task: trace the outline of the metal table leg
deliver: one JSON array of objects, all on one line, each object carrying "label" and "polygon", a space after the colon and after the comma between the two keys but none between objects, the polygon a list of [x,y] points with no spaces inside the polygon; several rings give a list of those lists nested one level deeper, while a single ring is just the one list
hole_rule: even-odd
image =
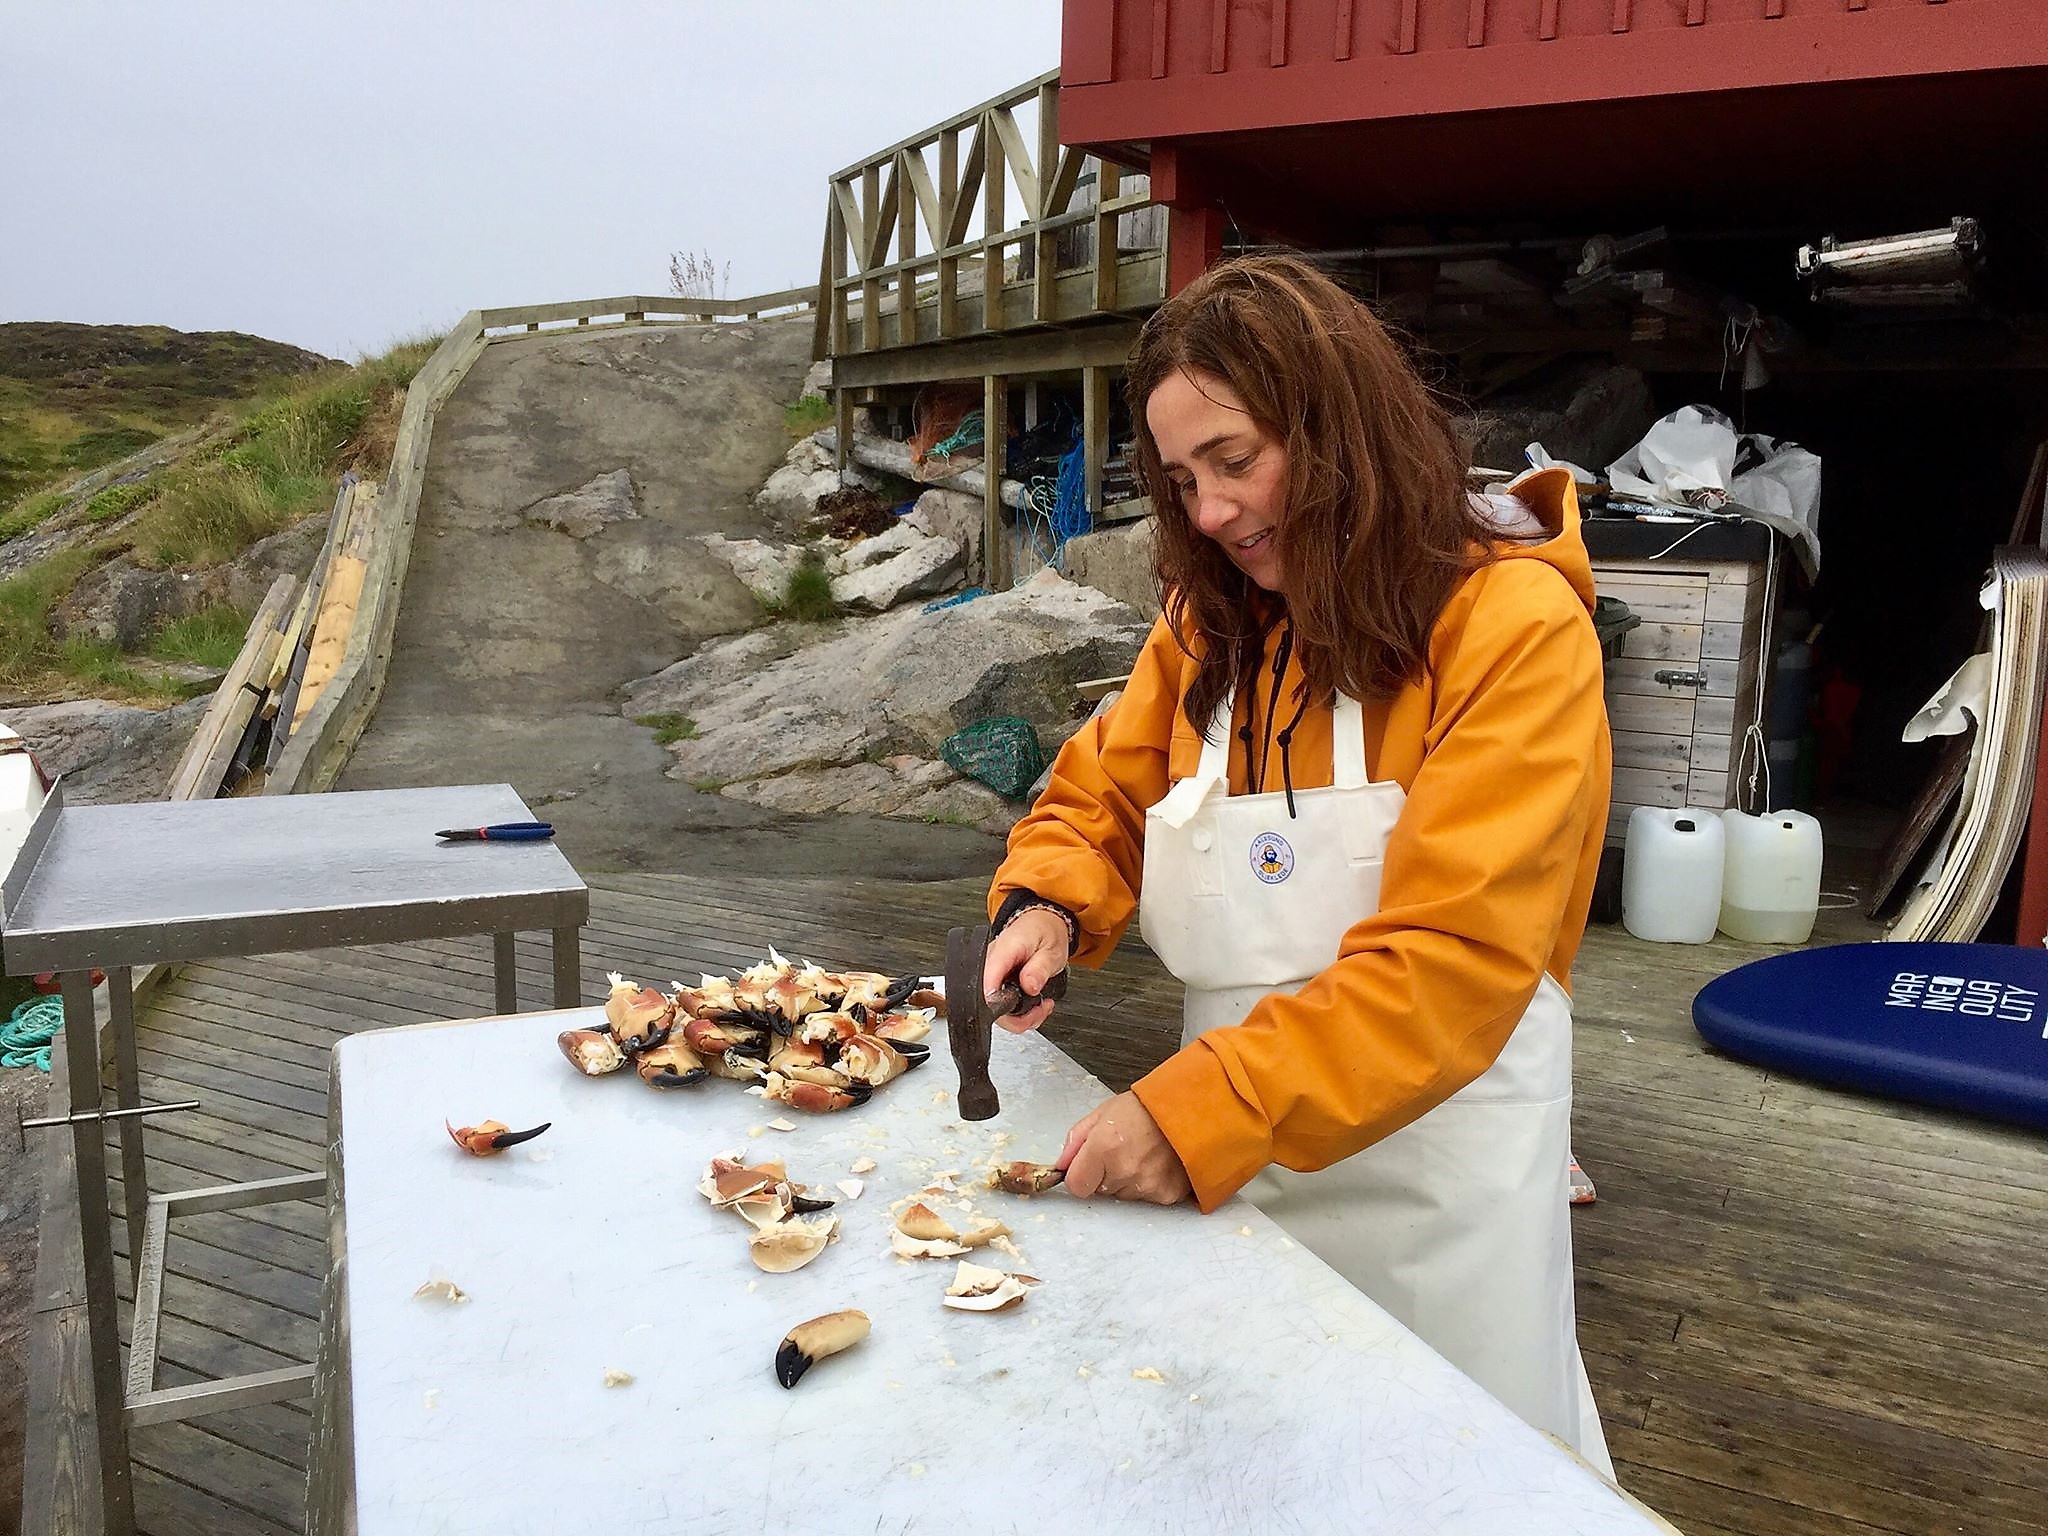
[{"label": "metal table leg", "polygon": [[[131,1110],[141,1104],[131,973],[126,967],[107,971],[110,1006],[110,1022],[115,1072],[116,1107]],[[125,1117],[119,1123],[124,1199],[132,1279],[141,1273],[149,1192],[143,1141],[143,1126],[139,1117]]]},{"label": "metal table leg", "polygon": [[495,991],[495,1009],[500,1016],[518,1013],[516,961],[516,935],[511,933],[493,934]]},{"label": "metal table leg", "polygon": [[64,1043],[69,1078],[71,1114],[85,1112],[94,1117],[75,1121],[71,1129],[78,1191],[81,1247],[105,1536],[132,1536],[134,1521],[105,1158],[105,1124],[96,1116],[102,1108],[102,1087],[91,973],[65,972],[61,978],[65,1020]]},{"label": "metal table leg", "polygon": [[575,927],[555,928],[552,933],[554,1004],[555,1008],[572,1008],[582,1006],[580,978],[580,930]]}]

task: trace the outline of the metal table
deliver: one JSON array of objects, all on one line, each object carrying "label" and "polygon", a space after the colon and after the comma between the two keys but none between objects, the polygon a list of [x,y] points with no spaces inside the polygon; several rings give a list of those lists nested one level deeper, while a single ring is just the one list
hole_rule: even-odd
[{"label": "metal table", "polygon": [[[1483,1391],[1245,1201],[1211,1214],[1049,1194],[1029,1202],[971,1188],[991,1157],[1043,1157],[1107,1090],[1040,1037],[999,1037],[993,1066],[1004,1112],[982,1125],[958,1120],[943,1028],[928,1067],[880,1088],[865,1106],[818,1117],[766,1103],[725,1080],[659,1093],[626,1072],[589,1080],[561,1059],[555,1033],[602,1017],[594,1010],[355,1033],[335,1049],[330,1090],[330,1249],[315,1389],[308,1518],[311,1536],[418,1536],[458,1530],[509,1536],[573,1531],[1050,1532],[1344,1531],[1424,1536],[1651,1536],[1671,1529]],[[1018,1310],[982,1316],[941,1307],[952,1261],[898,1261],[889,1250],[890,1203],[950,1169],[979,1212],[1010,1224],[1021,1258],[982,1249],[975,1257],[1043,1280]],[[712,1209],[694,1187],[710,1156],[735,1147],[838,1199],[839,1239],[797,1273],[761,1274],[750,1261],[741,1219]],[[873,1335],[784,1391],[770,1372],[779,1338],[798,1321],[852,1305],[870,1314]],[[491,1118],[550,1131],[495,1158],[465,1157],[441,1128]],[[833,1188],[861,1158],[876,1162],[858,1199]],[[437,1278],[468,1293],[460,1305],[414,1292]]]},{"label": "metal table", "polygon": [[[132,1002],[133,968],[219,957],[490,933],[494,938],[495,1004],[501,1014],[517,1012],[514,935],[543,928],[553,933],[554,1007],[578,1004],[578,933],[588,916],[588,889],[552,842],[441,844],[434,831],[533,819],[511,785],[489,785],[66,808],[60,783],[52,792],[0,887],[0,948],[8,974],[60,973],[70,1094],[68,1121],[73,1135],[102,1494],[109,1535],[133,1529],[126,1429],[305,1393],[310,1366],[160,1391],[154,1383],[164,1244],[172,1215],[320,1196],[324,1174],[150,1196],[140,1117],[169,1107],[141,1105]],[[104,1123],[118,1122],[135,1301],[129,1365],[123,1387],[104,1149]],[[107,975],[115,1109],[105,1108],[91,972]]]}]

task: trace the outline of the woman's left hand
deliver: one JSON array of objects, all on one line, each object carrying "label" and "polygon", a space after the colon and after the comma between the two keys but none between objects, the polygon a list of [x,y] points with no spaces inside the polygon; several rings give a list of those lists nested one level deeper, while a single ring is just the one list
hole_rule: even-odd
[{"label": "woman's left hand", "polygon": [[1116,1198],[1170,1205],[1189,1199],[1193,1190],[1179,1155],[1136,1095],[1126,1092],[1111,1098],[1077,1123],[1069,1132],[1057,1165],[1066,1171],[1065,1188],[1080,1199],[1102,1194]]}]

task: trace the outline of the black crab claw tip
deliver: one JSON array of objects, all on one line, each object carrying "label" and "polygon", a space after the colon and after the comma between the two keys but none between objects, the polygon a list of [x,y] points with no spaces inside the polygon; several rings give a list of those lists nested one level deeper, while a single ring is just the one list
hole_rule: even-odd
[{"label": "black crab claw tip", "polygon": [[769,1056],[771,1047],[767,1039],[760,1039],[741,1042],[730,1047],[730,1053],[739,1056],[764,1060]]},{"label": "black crab claw tip", "polygon": [[491,1144],[495,1150],[503,1150],[512,1146],[534,1139],[550,1128],[551,1121],[528,1130],[515,1132],[509,1131],[496,1134],[491,1138]]},{"label": "black crab claw tip", "polygon": [[793,1195],[791,1203],[793,1213],[808,1214],[832,1208],[836,1202],[829,1200],[816,1198],[804,1195]]},{"label": "black crab claw tip", "polygon": [[889,1043],[904,1060],[906,1070],[913,1070],[925,1064],[930,1059],[931,1049],[928,1045],[917,1042],[891,1041]]},{"label": "black crab claw tip", "polygon": [[855,1003],[849,1008],[845,1010],[848,1017],[864,1029],[870,1021],[870,1011],[866,1005],[861,1003]]},{"label": "black crab claw tip", "polygon": [[874,1087],[870,1084],[859,1082],[852,1082],[843,1091],[847,1093],[854,1105],[863,1105],[871,1098],[874,1092]]},{"label": "black crab claw tip", "polygon": [[890,1011],[897,1007],[922,986],[923,977],[911,975],[892,980],[883,996],[880,1006],[882,1011]]},{"label": "black crab claw tip", "polygon": [[659,1088],[676,1088],[690,1086],[704,1080],[710,1075],[707,1069],[700,1067],[680,1073],[665,1069],[656,1073],[649,1081],[652,1086]]},{"label": "black crab claw tip", "polygon": [[775,1363],[776,1377],[783,1388],[793,1388],[813,1363],[813,1357],[801,1350],[794,1342],[785,1340],[778,1350]]}]

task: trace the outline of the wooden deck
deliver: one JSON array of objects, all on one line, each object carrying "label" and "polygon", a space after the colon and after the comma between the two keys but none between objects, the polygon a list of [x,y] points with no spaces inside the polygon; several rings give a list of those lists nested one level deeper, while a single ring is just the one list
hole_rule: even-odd
[{"label": "wooden deck", "polygon": [[[1639,945],[1615,929],[1596,929],[1578,973],[1578,1154],[1600,1183],[1601,1203],[1576,1213],[1581,1332],[1623,1483],[1693,1536],[1890,1532],[2039,1533],[2048,1504],[2048,1349],[2039,1322],[2048,1300],[2048,1159],[2038,1138],[1790,1083],[1703,1052],[1689,1025],[1688,1002],[1701,981],[1754,953],[1730,944],[1683,950]],[[486,939],[196,965],[163,989],[142,1023],[141,1059],[147,1099],[200,1098],[205,1108],[151,1124],[152,1187],[160,1190],[320,1167],[329,1045],[350,1030],[488,1012],[491,989]],[[767,944],[824,960],[894,969],[937,965],[945,927],[978,904],[973,886],[703,880],[631,875],[597,879],[584,948],[592,997],[611,967],[657,981],[757,960]],[[322,1213],[306,1203],[174,1222],[162,1342],[166,1382],[311,1359],[324,1254]],[[140,1521],[155,1536],[267,1536],[301,1528],[308,1414],[282,1404],[137,1432],[135,1446]],[[1102,976],[1082,978],[1051,1035],[1118,1088],[1172,1047],[1177,1001],[1171,982],[1134,943]],[[525,997],[546,996],[546,952],[522,950]]]}]

